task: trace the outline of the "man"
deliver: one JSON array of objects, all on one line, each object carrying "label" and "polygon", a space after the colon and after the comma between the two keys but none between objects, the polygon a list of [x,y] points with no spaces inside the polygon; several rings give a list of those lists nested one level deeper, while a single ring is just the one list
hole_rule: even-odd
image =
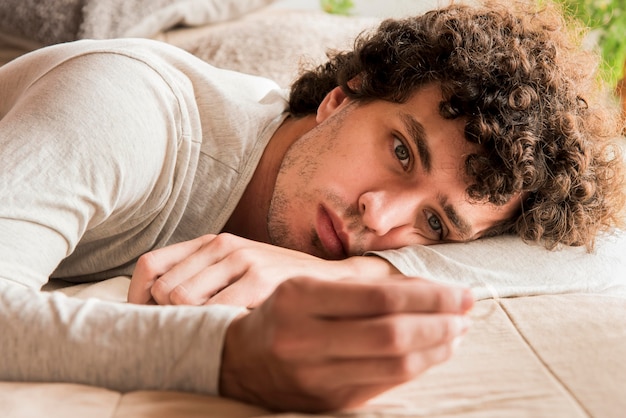
[{"label": "man", "polygon": [[[471,292],[414,279],[399,279],[384,250],[401,247],[410,257],[410,245],[469,240],[507,231],[548,244],[591,244],[596,231],[615,225],[620,206],[619,157],[606,151],[609,121],[596,119],[611,113],[587,94],[584,74],[568,60],[583,58],[568,50],[552,16],[517,16],[504,11],[455,6],[406,21],[385,23],[373,37],[361,39],[356,52],[337,55],[329,64],[303,76],[294,86],[288,104],[270,81],[215,69],[172,47],[146,41],[78,42],[34,52],[0,69],[0,136],[2,156],[0,226],[1,269],[0,324],[4,333],[0,379],[62,381],[96,384],[121,390],[156,388],[216,393],[277,409],[322,410],[356,405],[446,359],[467,329]],[[142,306],[78,300],[36,291],[51,277],[74,281],[91,281],[133,272],[129,301],[211,305],[203,307]],[[233,305],[256,307],[251,312]]]}]

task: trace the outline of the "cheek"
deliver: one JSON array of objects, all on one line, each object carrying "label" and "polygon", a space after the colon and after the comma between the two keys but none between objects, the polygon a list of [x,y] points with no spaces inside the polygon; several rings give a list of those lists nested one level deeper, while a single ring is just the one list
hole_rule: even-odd
[{"label": "cheek", "polygon": [[325,190],[331,190],[347,192],[352,190],[358,189],[368,175],[370,164],[357,156],[344,153],[331,153],[319,154],[312,158],[310,162],[304,170],[297,174],[301,177],[300,181],[303,186],[309,189],[313,188]]}]

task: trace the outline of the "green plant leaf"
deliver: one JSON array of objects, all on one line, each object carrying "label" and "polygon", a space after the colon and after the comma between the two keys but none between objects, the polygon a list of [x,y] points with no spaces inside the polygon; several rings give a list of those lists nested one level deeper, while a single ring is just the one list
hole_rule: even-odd
[{"label": "green plant leaf", "polygon": [[602,76],[611,86],[615,86],[624,75],[623,69],[626,58],[626,0],[559,0],[563,6],[566,13],[575,18],[591,29],[599,32],[597,49],[602,57],[602,64],[600,70]]},{"label": "green plant leaf", "polygon": [[353,0],[320,0],[321,6],[325,12],[333,14],[346,15],[350,14],[354,6]]}]

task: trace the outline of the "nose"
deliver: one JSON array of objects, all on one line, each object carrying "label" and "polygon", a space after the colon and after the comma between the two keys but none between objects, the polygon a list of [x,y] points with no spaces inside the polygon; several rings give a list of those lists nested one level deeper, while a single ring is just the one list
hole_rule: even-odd
[{"label": "nose", "polygon": [[407,201],[407,198],[401,195],[394,195],[384,190],[363,192],[358,201],[359,210],[363,224],[367,229],[379,236],[384,236],[392,230],[399,227],[414,223],[415,219],[412,202]]}]

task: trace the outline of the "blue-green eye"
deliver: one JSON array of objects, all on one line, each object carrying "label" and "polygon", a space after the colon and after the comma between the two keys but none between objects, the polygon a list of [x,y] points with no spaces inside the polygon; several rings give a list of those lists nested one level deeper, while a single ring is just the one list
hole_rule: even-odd
[{"label": "blue-green eye", "polygon": [[406,145],[398,138],[394,138],[393,146],[395,155],[405,169],[409,166],[410,160],[411,154],[410,156],[410,151]]},{"label": "blue-green eye", "polygon": [[431,215],[428,219],[429,226],[435,231],[441,231],[442,227],[440,219],[436,216],[435,215]]},{"label": "blue-green eye", "polygon": [[444,235],[444,228],[441,219],[436,215],[431,212],[427,211],[425,213],[427,222],[430,229],[438,236],[438,240],[442,240]]}]

